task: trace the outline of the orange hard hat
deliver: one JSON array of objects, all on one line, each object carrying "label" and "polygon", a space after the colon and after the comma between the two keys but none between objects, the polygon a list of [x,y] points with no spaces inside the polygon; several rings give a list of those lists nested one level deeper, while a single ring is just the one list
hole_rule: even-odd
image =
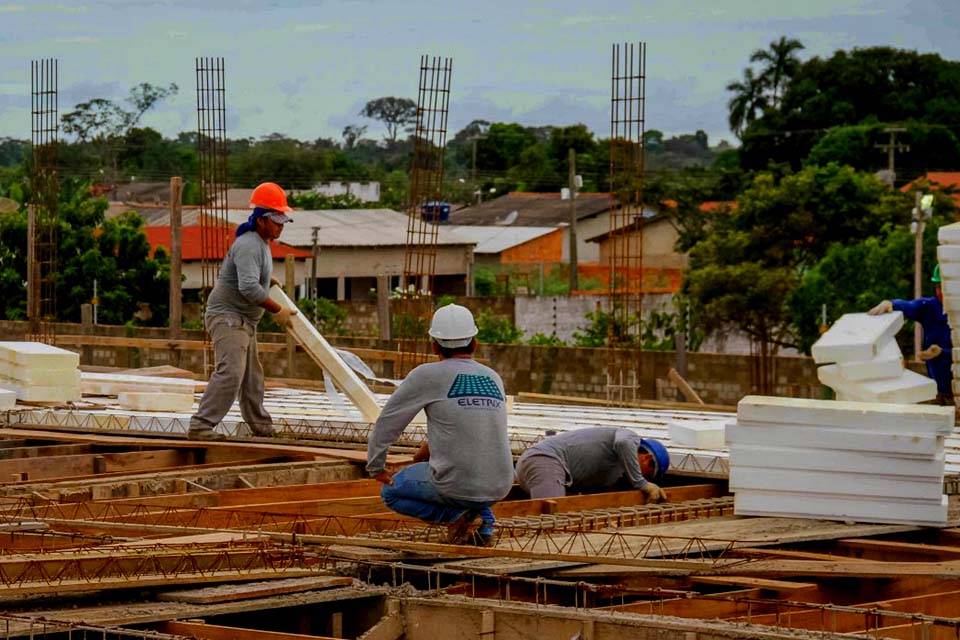
[{"label": "orange hard hat", "polygon": [[285,213],[293,210],[288,206],[286,194],[281,186],[271,182],[264,182],[256,187],[252,193],[250,201],[251,206],[264,208]]}]

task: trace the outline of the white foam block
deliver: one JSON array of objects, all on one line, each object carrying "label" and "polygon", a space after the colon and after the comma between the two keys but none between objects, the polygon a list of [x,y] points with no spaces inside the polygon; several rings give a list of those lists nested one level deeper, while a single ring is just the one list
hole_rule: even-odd
[{"label": "white foam block", "polygon": [[76,369],[79,365],[79,354],[46,344],[35,342],[0,342],[0,360],[11,362],[15,364],[32,366],[50,369]]},{"label": "white foam block", "polygon": [[938,231],[938,242],[941,244],[960,244],[960,223],[951,223],[951,224],[940,227]]},{"label": "white foam block", "polygon": [[902,370],[899,377],[849,382],[841,379],[837,365],[827,365],[818,368],[818,379],[824,384],[865,402],[900,403],[918,403],[934,399],[937,394],[936,381],[907,369]]},{"label": "white foam block", "polygon": [[903,316],[900,311],[872,316],[866,313],[844,314],[828,329],[812,347],[812,355],[816,363],[871,360],[876,357],[879,346],[892,339],[903,325]]},{"label": "white foam block", "polygon": [[877,356],[873,359],[861,361],[838,362],[836,365],[841,377],[848,381],[859,381],[898,376],[903,367],[901,350],[895,339],[891,339],[878,348]]},{"label": "white foam block", "polygon": [[856,429],[826,428],[814,431],[807,426],[792,424],[744,424],[728,424],[725,431],[726,441],[732,450],[742,444],[791,448],[806,448],[888,453],[904,456],[927,457],[937,455],[944,447],[943,435],[922,435],[918,433],[871,433],[868,427]]},{"label": "white foam block", "polygon": [[839,472],[770,468],[736,467],[731,466],[729,474],[729,486],[731,491],[758,489],[776,491],[889,498],[893,497],[914,500],[930,500],[939,501],[943,493],[943,476],[933,478],[911,477],[902,476],[894,477],[869,473],[845,473]]},{"label": "white foam block", "polygon": [[188,412],[192,410],[194,398],[193,394],[143,392],[119,392],[118,397],[118,403],[122,408],[137,411]]},{"label": "white foam block", "polygon": [[945,263],[956,263],[960,262],[960,245],[952,245],[939,245],[937,248],[937,254],[938,262],[942,265]]},{"label": "white foam block", "polygon": [[24,402],[51,402],[62,403],[79,400],[81,396],[79,384],[61,384],[54,386],[31,385],[0,377],[0,385],[4,388],[15,392],[17,399]]},{"label": "white foam block", "polygon": [[730,449],[729,460],[730,467],[755,467],[776,466],[776,468],[806,471],[834,471],[842,473],[878,473],[888,476],[920,476],[943,479],[945,465],[945,456],[943,450],[924,458],[902,456],[890,453],[787,447],[767,447],[748,444],[739,444]]},{"label": "white foam block", "polygon": [[941,285],[944,296],[960,296],[960,279],[954,278],[943,278],[942,276]]},{"label": "white foam block", "polygon": [[700,449],[723,449],[724,443],[725,422],[717,420],[675,420],[668,424],[669,438],[674,445]]},{"label": "white foam block", "polygon": [[737,424],[752,423],[781,423],[795,425],[822,426],[827,425],[850,429],[865,428],[874,432],[907,433],[951,434],[954,426],[955,416],[953,408],[930,405],[910,405],[877,403],[841,402],[826,400],[764,396],[746,396],[738,403]]},{"label": "white foam block", "polygon": [[953,314],[960,313],[960,296],[956,295],[947,295],[945,294],[942,299],[942,305],[948,314],[955,313]]},{"label": "white foam block", "polygon": [[0,388],[0,410],[12,409],[15,405],[17,399],[15,391],[3,388]]},{"label": "white foam block", "polygon": [[193,379],[168,378],[155,376],[143,376],[120,374],[81,372],[81,386],[84,394],[89,395],[115,396],[122,392],[140,392],[175,393],[192,395],[197,384]]},{"label": "white foam block", "polygon": [[943,263],[940,265],[941,271],[941,279],[960,279],[960,261],[955,263]]},{"label": "white foam block", "polygon": [[51,369],[32,366],[15,364],[8,361],[1,361],[0,366],[0,376],[17,381],[25,385],[34,385],[53,386],[59,384],[76,384],[78,370],[74,368]]},{"label": "white foam block", "polygon": [[819,518],[867,522],[938,526],[947,524],[947,497],[943,496],[939,504],[923,501],[897,501],[884,498],[870,499],[865,497],[831,496],[820,494],[786,493],[767,491],[750,490],[737,492],[734,499],[734,514],[740,515],[783,517]]}]

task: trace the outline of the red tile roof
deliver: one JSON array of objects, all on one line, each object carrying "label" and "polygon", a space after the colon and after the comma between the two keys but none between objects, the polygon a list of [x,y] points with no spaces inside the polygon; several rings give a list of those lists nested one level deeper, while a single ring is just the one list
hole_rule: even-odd
[{"label": "red tile roof", "polygon": [[925,184],[929,184],[930,188],[941,187],[949,188],[955,191],[951,194],[955,203],[960,207],[960,172],[929,172],[924,176],[920,177],[901,187],[901,192],[907,192],[918,185]]},{"label": "red tile roof", "polygon": [[[201,250],[201,227],[196,225],[182,227],[182,261],[195,261],[204,259]],[[151,248],[151,255],[156,247],[161,246],[170,254],[171,232],[169,226],[145,226],[144,231]],[[310,252],[304,251],[279,242],[272,242],[270,246],[272,256],[274,260],[282,260],[288,255],[292,255],[298,259],[308,259],[312,257]],[[235,238],[236,225],[230,224],[228,228],[223,246],[228,248]],[[224,255],[214,255],[217,242],[213,240],[208,243],[206,259],[222,259]]]}]

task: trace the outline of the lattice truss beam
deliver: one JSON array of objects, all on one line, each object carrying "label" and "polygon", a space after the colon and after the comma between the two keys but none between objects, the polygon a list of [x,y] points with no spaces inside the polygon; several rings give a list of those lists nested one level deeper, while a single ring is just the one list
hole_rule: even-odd
[{"label": "lattice truss beam", "polygon": [[442,200],[442,193],[452,58],[421,56],[414,140],[414,150],[407,215],[408,219],[403,276],[401,282],[403,296],[397,309],[397,332],[398,348],[402,353],[395,376],[402,376],[429,357],[430,346],[426,332],[433,309],[433,292],[437,258],[438,220],[438,205]]},{"label": "lattice truss beam", "polygon": [[646,57],[646,44],[642,42],[612,45],[610,165],[610,187],[616,204],[610,216],[607,262],[609,268],[608,323],[608,399],[635,399],[640,377],[640,324],[643,290],[643,201]]},{"label": "lattice truss beam", "polygon": [[30,320],[30,340],[53,344],[54,338],[54,323],[56,319],[56,297],[59,218],[58,214],[59,184],[57,165],[58,130],[58,61],[54,59],[31,60],[31,202],[28,212],[28,316]]}]

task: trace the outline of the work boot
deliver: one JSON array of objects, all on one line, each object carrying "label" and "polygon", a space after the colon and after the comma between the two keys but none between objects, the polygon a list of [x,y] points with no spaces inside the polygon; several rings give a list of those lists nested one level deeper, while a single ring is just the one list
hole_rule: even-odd
[{"label": "work boot", "polygon": [[471,530],[472,525],[478,517],[478,512],[473,510],[467,510],[456,519],[450,525],[447,542],[449,544],[469,544],[468,540],[473,532]]},{"label": "work boot", "polygon": [[491,547],[495,546],[495,537],[493,533],[486,533],[478,530],[471,533],[462,544],[480,547]]},{"label": "work boot", "polygon": [[216,432],[211,429],[189,429],[187,433],[187,438],[190,440],[203,441],[224,441],[228,438],[224,435]]},{"label": "work boot", "polygon": [[271,424],[258,424],[250,423],[248,426],[254,437],[277,437],[277,432]]}]

